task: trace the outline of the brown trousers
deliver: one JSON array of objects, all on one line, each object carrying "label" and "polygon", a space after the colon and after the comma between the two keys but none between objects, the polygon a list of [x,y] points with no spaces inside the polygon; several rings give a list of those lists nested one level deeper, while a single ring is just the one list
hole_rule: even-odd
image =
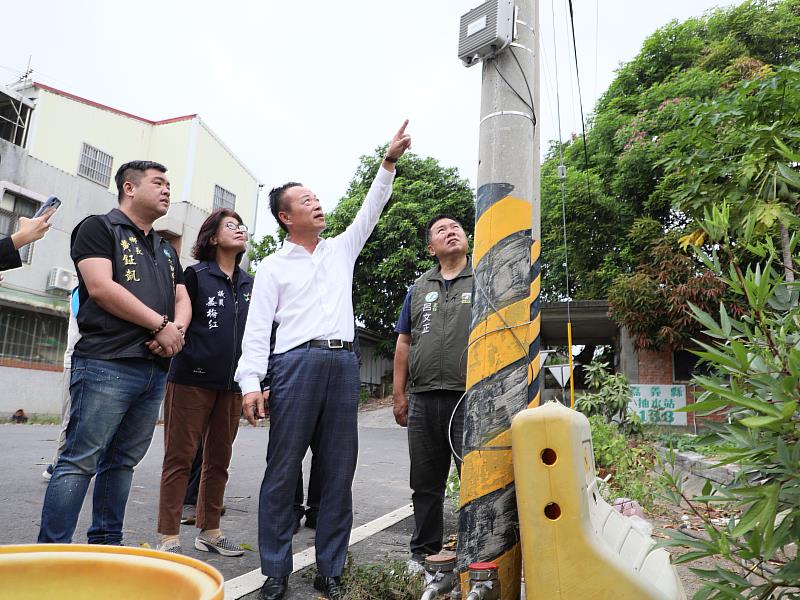
[{"label": "brown trousers", "polygon": [[213,390],[168,382],[166,389],[164,412],[164,456],[160,488],[158,532],[163,535],[178,535],[182,508],[192,464],[201,442],[203,443],[203,459],[198,496],[196,526],[201,529],[218,529],[232,452],[232,445],[237,433],[241,408],[241,394],[230,391]]}]

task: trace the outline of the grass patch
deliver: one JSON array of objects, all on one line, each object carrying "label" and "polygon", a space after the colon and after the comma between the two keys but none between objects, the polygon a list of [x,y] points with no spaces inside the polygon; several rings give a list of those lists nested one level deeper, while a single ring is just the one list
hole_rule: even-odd
[{"label": "grass patch", "polygon": [[717,437],[712,435],[695,435],[688,433],[664,432],[653,432],[652,434],[646,435],[646,439],[654,442],[666,448],[670,448],[680,452],[687,451],[696,452],[705,456],[715,456],[722,452],[732,451],[736,448],[730,444],[721,443]]},{"label": "grass patch", "polygon": [[397,560],[388,560],[384,563],[360,565],[354,564],[352,555],[348,554],[348,559],[341,579],[345,589],[343,600],[418,600],[424,588],[424,580],[421,574],[409,572],[405,562]]},{"label": "grass patch", "polygon": [[[31,425],[33,424],[38,425],[60,425],[62,421],[61,417],[59,416],[43,414],[33,414],[31,415],[27,415],[27,420],[22,423],[16,423],[22,425],[26,424]],[[9,417],[8,421],[10,424],[11,420]]]},{"label": "grass patch", "polygon": [[609,503],[620,496],[638,501],[646,511],[654,506],[655,495],[652,472],[656,458],[656,453],[650,444],[642,443],[641,438],[629,437],[622,434],[615,423],[607,423],[604,417],[596,415],[589,418],[592,434],[592,440],[598,476],[603,479],[607,479],[607,485],[601,487],[601,493]]}]

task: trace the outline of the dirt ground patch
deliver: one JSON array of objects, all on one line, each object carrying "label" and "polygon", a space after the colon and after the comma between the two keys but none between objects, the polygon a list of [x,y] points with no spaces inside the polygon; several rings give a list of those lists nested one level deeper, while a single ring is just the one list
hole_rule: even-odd
[{"label": "dirt ground patch", "polygon": [[391,396],[388,396],[384,398],[369,398],[364,402],[359,403],[359,410],[360,412],[376,410],[382,408],[388,407],[393,405],[393,400]]},{"label": "dirt ground patch", "polygon": [[[659,501],[653,510],[647,514],[648,519],[653,526],[653,539],[658,542],[668,538],[664,530],[676,530],[685,522],[695,534],[700,531],[700,520],[689,512],[683,512],[678,508]],[[684,564],[675,565],[680,580],[683,585],[687,598],[691,599],[702,587],[702,580],[690,570],[690,567],[705,569],[714,569],[720,564],[719,560],[712,558],[704,558]],[[687,548],[671,547],[666,550],[675,557],[682,555],[690,550]]]}]

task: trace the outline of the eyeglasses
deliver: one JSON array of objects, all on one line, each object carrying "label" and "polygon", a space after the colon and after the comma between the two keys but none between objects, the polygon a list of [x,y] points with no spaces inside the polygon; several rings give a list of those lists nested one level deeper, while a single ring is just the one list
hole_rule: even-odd
[{"label": "eyeglasses", "polygon": [[225,227],[233,231],[239,231],[244,233],[248,233],[248,228],[246,225],[242,224],[237,225],[236,223],[232,222],[225,223]]}]

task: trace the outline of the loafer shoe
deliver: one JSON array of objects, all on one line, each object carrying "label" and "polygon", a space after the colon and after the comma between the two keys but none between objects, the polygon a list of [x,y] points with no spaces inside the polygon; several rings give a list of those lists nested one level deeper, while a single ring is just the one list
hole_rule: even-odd
[{"label": "loafer shoe", "polygon": [[182,549],[179,543],[173,543],[169,544],[159,544],[156,549],[156,550],[169,553],[182,554]]},{"label": "loafer shoe", "polygon": [[195,548],[200,551],[216,553],[224,556],[233,557],[238,557],[244,555],[244,549],[237,544],[230,542],[226,537],[221,536],[213,540],[208,539],[202,536],[195,537]]},{"label": "loafer shoe", "polygon": [[330,600],[341,600],[344,594],[340,581],[340,577],[327,577],[318,574],[314,580],[313,585],[316,590],[321,592]]},{"label": "loafer shoe", "polygon": [[285,596],[288,586],[288,577],[267,577],[259,592],[259,600],[281,600]]}]

